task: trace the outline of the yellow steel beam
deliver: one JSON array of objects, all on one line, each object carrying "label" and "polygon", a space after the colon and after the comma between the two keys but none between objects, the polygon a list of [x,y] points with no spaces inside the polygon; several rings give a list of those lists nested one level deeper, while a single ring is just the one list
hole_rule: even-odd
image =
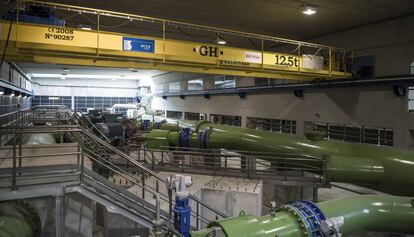
[{"label": "yellow steel beam", "polygon": [[[329,79],[349,77],[349,73],[331,70],[330,66],[328,70],[315,70],[301,67],[303,59],[297,55],[293,55],[245,49],[201,43],[174,40],[162,38],[122,34],[111,32],[93,31],[62,27],[20,23],[12,25],[9,41],[10,52],[6,54],[9,59],[66,64],[87,65],[114,67],[133,67],[137,68],[204,73],[209,74],[219,74],[240,76],[263,77],[296,80],[310,80],[316,78],[325,78]],[[0,22],[0,38],[3,44],[8,37],[9,22]]]}]

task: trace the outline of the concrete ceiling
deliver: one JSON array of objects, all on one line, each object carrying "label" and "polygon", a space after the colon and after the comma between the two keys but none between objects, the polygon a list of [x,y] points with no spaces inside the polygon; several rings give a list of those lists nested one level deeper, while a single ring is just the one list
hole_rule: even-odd
[{"label": "concrete ceiling", "polygon": [[[283,0],[239,0],[235,1],[225,0],[210,0],[206,1],[194,0],[118,0],[93,0],[89,1],[79,0],[56,0],[55,2],[137,14],[206,25],[263,34],[300,40],[307,39],[337,31],[406,15],[414,14],[414,0],[409,0]],[[316,6],[318,10],[317,14],[311,16],[303,15],[299,10],[304,3]]]}]

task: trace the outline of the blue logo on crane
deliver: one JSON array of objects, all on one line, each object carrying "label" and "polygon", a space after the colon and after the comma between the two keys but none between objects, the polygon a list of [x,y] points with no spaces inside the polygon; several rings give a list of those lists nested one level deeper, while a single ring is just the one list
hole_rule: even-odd
[{"label": "blue logo on crane", "polygon": [[126,51],[142,52],[153,53],[155,52],[155,41],[153,40],[144,39],[128,37],[123,37],[123,50]]}]

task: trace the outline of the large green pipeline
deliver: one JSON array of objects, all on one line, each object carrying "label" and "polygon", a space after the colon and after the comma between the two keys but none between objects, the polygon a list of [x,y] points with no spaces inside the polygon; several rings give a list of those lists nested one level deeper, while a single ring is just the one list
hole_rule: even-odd
[{"label": "large green pipeline", "polygon": [[[302,154],[321,157],[326,154],[327,169],[327,173],[331,181],[344,182],[367,185],[376,189],[399,195],[414,195],[414,152],[388,147],[381,147],[369,144],[362,144],[352,143],[330,140],[309,140],[304,137],[297,136],[250,129],[219,125],[208,122],[203,122],[194,127],[195,131],[191,132],[188,136],[188,147],[220,148],[232,150],[263,152]],[[158,130],[156,129],[144,135],[149,139],[149,148],[162,148],[162,146],[179,146],[182,139],[182,131],[164,130]]]},{"label": "large green pipeline", "polygon": [[0,237],[35,237],[40,236],[41,228],[40,219],[36,211],[32,206],[27,203],[23,201],[12,201],[8,202],[0,202]]},{"label": "large green pipeline", "polygon": [[[293,204],[284,206],[277,212],[273,215],[268,215],[257,218],[249,215],[241,214],[240,216],[211,222],[206,229],[199,231],[195,231],[191,233],[191,237],[199,237],[214,236],[214,232],[222,232],[221,236],[230,237],[301,237],[324,236],[334,236],[336,235],[321,234],[320,229],[321,224],[326,217],[325,223],[332,223],[331,227],[336,225],[335,231],[345,236],[362,231],[373,231],[399,233],[410,234],[414,234],[414,202],[412,198],[391,196],[358,196],[342,199],[328,201],[317,204],[306,202],[304,207]],[[303,211],[310,210],[306,207],[315,207],[309,212],[314,214],[303,215]]]}]

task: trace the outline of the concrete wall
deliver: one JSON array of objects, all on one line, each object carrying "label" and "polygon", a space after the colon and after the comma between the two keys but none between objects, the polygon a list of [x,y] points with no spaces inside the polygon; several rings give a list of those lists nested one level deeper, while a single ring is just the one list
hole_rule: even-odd
[{"label": "concrete wall", "polygon": [[265,94],[248,94],[246,98],[242,99],[237,95],[216,95],[207,100],[202,96],[187,96],[184,100],[177,97],[170,97],[165,100],[159,97],[154,98],[152,104],[153,109],[204,113],[211,114],[221,114],[242,116],[242,124],[245,125],[246,117],[256,117],[297,120],[297,134],[302,136],[304,121],[351,124],[386,128],[390,128],[394,129],[394,144],[398,147],[410,147],[414,146],[414,141],[408,129],[414,129],[414,115],[407,112],[407,104],[406,97],[395,97],[392,86],[376,86],[374,87],[359,87],[306,90],[303,98],[299,98],[294,96],[292,91],[282,91]]},{"label": "concrete wall", "polygon": [[[92,204],[90,200],[78,194],[74,193],[63,196],[62,205],[63,210],[62,215],[62,231],[65,237],[92,237]],[[55,201],[54,197],[47,197],[41,198],[26,199],[37,211],[41,221],[42,229],[40,237],[46,237],[55,236],[56,231],[55,212]]]},{"label": "concrete wall", "polygon": [[408,16],[395,19],[346,30],[335,33],[322,36],[312,39],[304,39],[308,41],[340,47],[354,51],[355,55],[364,55],[373,54],[375,57],[375,76],[409,74],[410,64],[414,62],[414,33],[413,29],[414,15]]}]

